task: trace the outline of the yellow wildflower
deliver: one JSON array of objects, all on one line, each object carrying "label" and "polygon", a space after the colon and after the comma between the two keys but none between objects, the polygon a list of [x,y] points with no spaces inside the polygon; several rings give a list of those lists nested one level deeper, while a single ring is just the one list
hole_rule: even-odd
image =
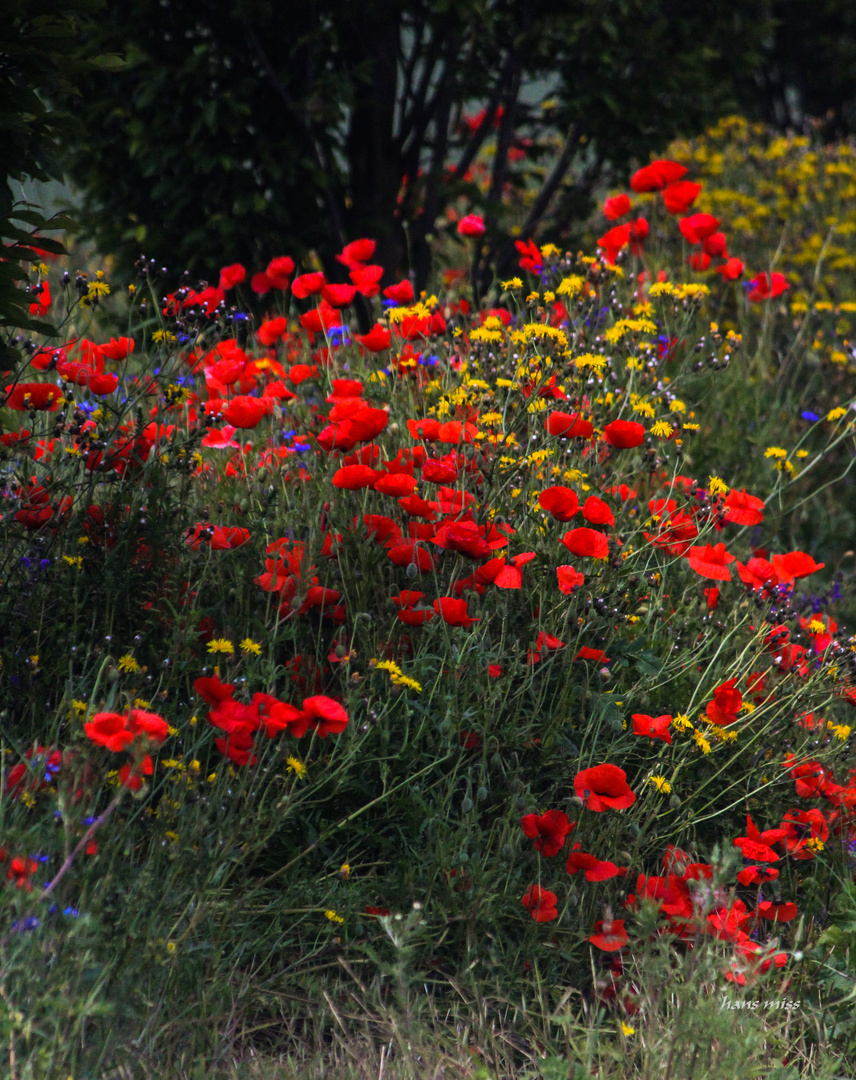
[{"label": "yellow wildflower", "polygon": [[234,654],[234,647],[232,642],[226,639],[215,639],[208,643],[207,649],[209,653],[214,654],[220,653],[230,655]]},{"label": "yellow wildflower", "polygon": [[288,756],[286,760],[286,767],[289,772],[293,772],[297,778],[301,779],[305,778],[307,771],[306,765],[297,758],[293,756]]}]

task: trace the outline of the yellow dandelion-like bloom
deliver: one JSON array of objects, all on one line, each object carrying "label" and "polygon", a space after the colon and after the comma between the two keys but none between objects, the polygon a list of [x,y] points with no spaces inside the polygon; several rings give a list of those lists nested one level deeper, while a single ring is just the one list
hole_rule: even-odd
[{"label": "yellow dandelion-like bloom", "polygon": [[294,756],[289,756],[286,760],[286,767],[289,772],[293,772],[299,779],[305,778],[307,771],[306,765]]},{"label": "yellow dandelion-like bloom", "polygon": [[694,733],[694,740],[697,746],[702,750],[703,754],[708,755],[711,751],[711,745],[701,732],[696,730]]},{"label": "yellow dandelion-like bloom", "polygon": [[344,918],[336,913],[336,911],[332,909],[329,909],[324,912],[325,916],[329,921],[333,923],[340,924],[344,922]]},{"label": "yellow dandelion-like bloom", "polygon": [[152,341],[155,343],[165,342],[170,343],[175,342],[177,339],[176,335],[166,330],[158,329],[152,335]]},{"label": "yellow dandelion-like bloom", "polygon": [[139,664],[131,654],[126,654],[118,660],[118,667],[122,672],[132,674],[138,673],[141,669]]},{"label": "yellow dandelion-like bloom", "polygon": [[827,415],[826,419],[833,422],[839,420],[846,414],[847,410],[842,407],[838,407],[831,410]]},{"label": "yellow dandelion-like bloom", "polygon": [[501,282],[502,290],[509,290],[522,288],[523,284],[522,280],[516,276],[506,281]]},{"label": "yellow dandelion-like bloom", "polygon": [[635,1034],[635,1028],[625,1022],[622,1021],[621,1026],[623,1034],[628,1037]]},{"label": "yellow dandelion-like bloom", "polygon": [[379,661],[375,658],[370,659],[370,666],[378,670],[385,670],[389,672],[391,676],[397,676],[401,677],[403,673],[396,663],[390,660],[383,661]]},{"label": "yellow dandelion-like bloom", "polygon": [[247,637],[240,642],[239,646],[242,651],[247,654],[261,655],[262,649],[261,645],[257,643],[250,638]]},{"label": "yellow dandelion-like bloom", "polygon": [[672,789],[670,783],[662,776],[658,775],[649,777],[649,781],[656,786],[659,793],[666,795],[670,794]]},{"label": "yellow dandelion-like bloom", "polygon": [[686,714],[680,714],[673,716],[672,725],[676,730],[682,731],[691,730],[693,725],[689,718]]},{"label": "yellow dandelion-like bloom", "polygon": [[656,437],[670,438],[674,430],[671,424],[664,420],[658,420],[650,428],[651,433]]},{"label": "yellow dandelion-like bloom", "polygon": [[401,675],[400,676],[392,675],[391,680],[394,685],[408,688],[413,690],[419,694],[422,690],[422,685],[417,681],[407,676]]},{"label": "yellow dandelion-like bloom", "polygon": [[339,873],[343,880],[348,880],[350,876],[351,870],[350,864],[345,863],[340,866]]},{"label": "yellow dandelion-like bloom", "polygon": [[110,293],[110,286],[105,282],[101,281],[97,281],[89,284],[88,290],[84,298],[86,300],[109,295]]},{"label": "yellow dandelion-like bloom", "polygon": [[219,654],[234,655],[234,646],[232,642],[227,639],[215,639],[208,643],[207,649],[210,654]]},{"label": "yellow dandelion-like bloom", "polygon": [[787,451],[783,448],[775,446],[772,446],[767,448],[763,456],[768,459],[772,458],[783,459],[787,457]]},{"label": "yellow dandelion-like bloom", "polygon": [[729,487],[721,478],[711,475],[709,477],[709,491],[711,495],[718,496],[723,496],[728,495]]}]

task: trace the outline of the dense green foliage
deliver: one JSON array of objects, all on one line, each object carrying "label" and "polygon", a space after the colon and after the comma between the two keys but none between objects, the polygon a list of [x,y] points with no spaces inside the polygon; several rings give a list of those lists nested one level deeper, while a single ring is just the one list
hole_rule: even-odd
[{"label": "dense green foliage", "polygon": [[[617,170],[672,134],[690,134],[734,104],[736,81],[757,63],[768,20],[766,8],[744,12],[725,0],[700,6],[687,0],[576,2],[497,0],[379,0],[291,5],[287,8],[264,0],[212,1],[193,9],[150,1],[112,6],[92,36],[93,49],[124,52],[130,65],[121,73],[87,78],[83,114],[88,138],[66,143],[70,175],[85,194],[84,221],[103,251],[120,253],[126,268],[143,252],[172,269],[202,273],[218,258],[255,264],[272,249],[300,256],[316,248],[327,270],[344,242],[366,234],[378,238],[377,259],[391,275],[410,267],[422,287],[428,279],[431,238],[444,211],[459,198],[491,212],[490,265],[509,262],[508,227],[557,236],[581,213],[604,164]],[[489,165],[482,174],[471,169],[480,150],[490,147]],[[506,207],[513,192],[525,197],[523,219]]]},{"label": "dense green foliage", "polygon": [[[85,47],[78,35],[81,23],[101,7],[101,0],[4,0],[0,22],[0,215],[0,240],[7,246],[0,267],[0,328],[49,331],[50,325],[30,315],[31,296],[20,284],[28,278],[22,266],[39,258],[30,245],[53,254],[64,250],[58,240],[35,235],[45,229],[67,229],[69,221],[60,215],[48,221],[39,207],[27,205],[21,198],[20,183],[23,175],[42,180],[62,177],[58,140],[80,138],[83,130],[72,104],[77,77],[84,71],[115,69],[115,63],[107,57],[85,60]],[[0,370],[13,366],[16,355],[7,334],[0,337]]]}]

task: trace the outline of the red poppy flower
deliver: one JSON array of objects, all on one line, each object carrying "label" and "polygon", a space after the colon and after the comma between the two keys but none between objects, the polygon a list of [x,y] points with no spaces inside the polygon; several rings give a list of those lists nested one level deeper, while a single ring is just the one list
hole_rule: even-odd
[{"label": "red poppy flower", "polygon": [[467,601],[450,597],[442,597],[432,603],[435,611],[450,626],[462,626],[466,627],[481,619],[469,617],[467,613]]},{"label": "red poppy flower", "polygon": [[575,570],[573,566],[569,565],[561,565],[556,568],[559,589],[562,594],[566,595],[570,595],[574,589],[582,585],[585,581],[584,575]]},{"label": "red poppy flower", "polygon": [[742,928],[752,919],[752,913],[747,910],[745,903],[737,898],[730,907],[723,906],[708,915],[708,925],[713,936],[720,940],[735,941],[745,935]]},{"label": "red poppy flower", "polygon": [[715,258],[728,258],[727,249],[727,244],[725,234],[721,232],[716,232],[703,240],[703,250],[705,254]]},{"label": "red poppy flower", "polygon": [[11,859],[7,873],[7,880],[14,882],[15,887],[19,888],[23,888],[27,891],[32,891],[32,883],[28,878],[38,870],[39,862],[27,857],[15,857]]},{"label": "red poppy flower", "polygon": [[210,677],[200,676],[194,682],[194,688],[201,698],[210,706],[215,707],[223,701],[232,699],[235,688],[235,684],[221,683],[218,674]]},{"label": "red poppy flower", "polygon": [[576,660],[590,660],[605,664],[610,662],[604,651],[587,646],[582,646],[574,658]]},{"label": "red poppy flower", "polygon": [[36,298],[36,302],[29,305],[29,314],[36,315],[42,316],[46,314],[51,306],[52,300],[48,281],[43,281],[39,289],[35,294]]},{"label": "red poppy flower", "polygon": [[608,220],[616,220],[621,217],[630,212],[631,206],[630,198],[627,194],[623,193],[606,199],[603,207],[603,211]]},{"label": "red poppy flower", "polygon": [[593,425],[591,421],[583,418],[581,414],[568,414],[557,411],[552,411],[546,421],[544,425],[546,431],[551,435],[561,437],[590,439],[593,433]]},{"label": "red poppy flower", "polygon": [[756,862],[772,862],[779,861],[780,856],[770,845],[780,841],[786,836],[785,830],[780,828],[771,830],[759,831],[749,815],[747,815],[747,836],[735,838],[733,844],[740,849],[746,859]]},{"label": "red poppy flower", "polygon": [[584,800],[585,805],[594,812],[601,812],[608,808],[626,809],[636,801],[636,796],[626,782],[626,773],[617,766],[606,763],[583,770],[577,774],[574,780],[575,795]]},{"label": "red poppy flower", "polygon": [[747,295],[748,301],[757,302],[768,299],[774,298],[790,288],[783,274],[776,272],[770,274],[762,273],[748,283],[751,288]]},{"label": "red poppy flower", "polygon": [[758,904],[757,911],[760,917],[767,920],[778,922],[786,922],[791,921],[797,916],[798,912],[797,905],[791,902],[775,903],[771,901],[763,901]]},{"label": "red poppy flower", "polygon": [[357,291],[355,285],[343,284],[328,284],[324,286],[321,294],[323,299],[329,304],[334,307],[342,307],[351,304]]},{"label": "red poppy flower", "polygon": [[694,253],[687,258],[687,265],[696,272],[700,273],[705,271],[710,267],[711,261],[711,256],[703,252],[701,253]]},{"label": "red poppy flower", "polygon": [[727,726],[735,722],[743,703],[742,694],[736,688],[737,678],[732,678],[715,688],[713,701],[709,702],[706,707],[706,716],[711,723],[720,726]]},{"label": "red poppy flower", "polygon": [[157,714],[132,707],[128,715],[127,724],[128,729],[135,738],[141,736],[160,746],[168,735],[168,726],[166,721]]},{"label": "red poppy flower", "polygon": [[388,299],[392,300],[397,304],[404,305],[411,304],[414,299],[414,293],[412,285],[409,280],[405,279],[400,282],[386,287],[383,291],[383,295]]},{"label": "red poppy flower", "polygon": [[604,881],[626,874],[626,868],[622,868],[610,861],[604,861],[591,854],[580,851],[581,845],[577,843],[569,855],[566,864],[566,869],[570,876],[584,870],[586,880],[590,882]]},{"label": "red poppy flower", "polygon": [[739,258],[731,257],[723,264],[715,268],[715,272],[721,274],[725,281],[734,281],[741,277],[744,271],[744,264]]},{"label": "red poppy flower", "polygon": [[88,738],[96,744],[102,746],[113,752],[119,752],[133,742],[134,734],[126,728],[126,716],[110,712],[96,713],[90,722],[84,724],[84,730]]},{"label": "red poppy flower", "polygon": [[720,223],[712,214],[698,213],[679,220],[679,229],[687,242],[693,245],[700,244],[708,237],[716,232]]},{"label": "red poppy flower", "polygon": [[399,498],[407,497],[413,493],[417,482],[415,477],[404,474],[393,474],[387,473],[379,478],[373,485],[375,491]]},{"label": "red poppy flower", "polygon": [[829,827],[820,809],[813,808],[805,811],[795,809],[787,812],[780,823],[785,832],[785,844],[788,854],[795,859],[804,860],[814,859],[817,850],[822,850],[829,836]]},{"label": "red poppy flower", "polygon": [[625,224],[614,227],[597,240],[598,247],[603,250],[606,260],[610,263],[614,263],[621,249],[629,243],[631,238],[630,224]]},{"label": "red poppy flower", "polygon": [[664,190],[664,201],[667,212],[674,215],[686,212],[693,203],[701,191],[701,184],[685,180],[679,180],[667,186]]},{"label": "red poppy flower", "polygon": [[470,214],[463,217],[459,222],[457,228],[460,235],[471,238],[477,238],[482,236],[485,231],[485,226],[484,219],[480,216],[474,214]]},{"label": "red poppy flower", "polygon": [[288,320],[283,316],[263,322],[257,331],[257,337],[260,343],[266,347],[271,347],[275,345],[277,341],[287,333],[288,329]]},{"label": "red poppy flower", "polygon": [[430,553],[416,540],[405,540],[398,544],[391,546],[387,551],[389,559],[396,565],[405,569],[412,565],[419,572],[431,571],[435,565]]},{"label": "red poppy flower", "polygon": [[255,765],[257,758],[253,751],[254,746],[254,736],[244,728],[230,733],[226,739],[220,738],[215,738],[215,744],[219,752],[225,755],[235,764],[239,766]]},{"label": "red poppy flower", "polygon": [[264,417],[271,412],[271,400],[265,397],[260,398],[243,395],[237,395],[231,399],[223,409],[221,414],[229,424],[236,428],[247,429],[255,428]]},{"label": "red poppy flower", "polygon": [[606,440],[610,445],[618,449],[629,449],[641,445],[644,439],[645,430],[642,424],[618,419],[605,426],[603,433]]},{"label": "red poppy flower", "polygon": [[268,265],[264,274],[271,287],[281,290],[287,289],[288,280],[294,269],[294,262],[292,258],[287,256],[280,256],[272,259]]},{"label": "red poppy flower", "polygon": [[583,507],[583,515],[586,521],[593,525],[602,525],[611,526],[615,524],[615,519],[611,510],[607,504],[597,496],[589,496],[586,501]]},{"label": "red poppy flower", "polygon": [[443,523],[437,530],[432,541],[436,545],[447,550],[454,550],[474,559],[481,559],[491,556],[492,549],[483,535],[484,530],[479,528],[475,522],[469,521]]},{"label": "red poppy flower", "polygon": [[535,841],[535,850],[541,853],[546,857],[554,857],[564,845],[565,837],[576,827],[576,823],[570,824],[567,816],[563,811],[549,810],[542,815],[532,814],[524,815],[521,819],[521,823],[525,836]]},{"label": "red poppy flower", "polygon": [[558,916],[556,904],[557,900],[556,894],[548,890],[544,890],[538,885],[531,885],[521,899],[523,906],[529,911],[536,922],[546,922],[555,920]]},{"label": "red poppy flower", "polygon": [[537,557],[535,552],[522,552],[515,556],[500,569],[493,582],[496,587],[506,589],[522,589],[522,567]]},{"label": "red poppy flower", "polygon": [[219,288],[225,292],[233,288],[244,281],[246,277],[246,269],[240,262],[221,268],[219,279]]},{"label": "red poppy flower", "polygon": [[561,538],[561,542],[574,555],[581,557],[589,557],[600,560],[608,559],[609,547],[607,536],[593,529],[585,527],[581,527],[570,531]]},{"label": "red poppy flower", "polygon": [[337,261],[351,269],[367,262],[373,256],[376,246],[376,240],[362,238],[345,245],[341,254],[336,256]]},{"label": "red poppy flower", "polygon": [[449,421],[441,424],[437,431],[437,441],[443,443],[456,446],[461,442],[472,443],[478,431],[476,425],[469,422],[455,421]]},{"label": "red poppy flower", "polygon": [[603,951],[617,951],[628,943],[628,937],[624,925],[624,920],[614,920],[610,922],[601,919],[595,923],[594,934],[589,937],[588,941]]},{"label": "red poppy flower", "polygon": [[676,182],[686,175],[687,171],[686,167],[676,162],[669,160],[658,159],[634,173],[630,182],[631,189],[635,192],[640,193],[659,191]]},{"label": "red poppy flower", "polygon": [[750,866],[742,870],[736,875],[739,883],[745,886],[757,886],[775,880],[779,877],[779,870],[772,867],[764,867]]},{"label": "red poppy flower", "polygon": [[727,565],[735,561],[735,557],[729,554],[725,549],[724,543],[720,543],[714,546],[709,545],[689,547],[688,560],[691,568],[700,575],[707,578],[717,580],[731,580],[731,572]]},{"label": "red poppy flower", "polygon": [[772,556],[772,566],[781,584],[792,583],[796,580],[807,576],[823,568],[826,564],[817,564],[811,556],[801,551],[796,551],[784,554]]},{"label": "red poppy flower", "polygon": [[310,720],[310,724],[321,739],[330,734],[338,734],[342,732],[348,723],[349,717],[341,703],[329,697],[322,695],[305,698],[302,704],[302,711]]},{"label": "red poppy flower", "polygon": [[543,265],[543,259],[539,249],[531,239],[527,241],[515,240],[515,246],[521,257],[518,263],[522,269],[535,274],[539,274]]},{"label": "red poppy flower", "polygon": [[570,521],[579,512],[579,498],[573,489],[562,486],[553,486],[541,492],[538,498],[539,505],[555,519],[562,522]]},{"label": "red poppy flower", "polygon": [[670,745],[672,740],[670,730],[672,716],[668,714],[655,717],[645,714],[633,714],[632,717],[634,734],[642,735],[655,739],[660,739]]},{"label": "red poppy flower", "polygon": [[124,337],[116,338],[112,336],[110,342],[99,346],[102,356],[114,362],[118,362],[124,359],[134,351],[135,343],[132,338]]},{"label": "red poppy flower", "polygon": [[390,345],[390,331],[377,323],[367,334],[361,335],[354,335],[355,339],[365,348],[372,353],[377,353],[389,349]]},{"label": "red poppy flower", "polygon": [[27,383],[18,382],[15,386],[7,386],[5,389],[7,396],[5,403],[9,408],[18,411],[57,411],[59,404],[63,397],[63,391],[56,384],[31,382]]},{"label": "red poppy flower", "polygon": [[292,283],[292,294],[298,299],[305,299],[312,295],[320,294],[326,285],[326,279],[323,272],[313,272],[297,276]]},{"label": "red poppy flower", "polygon": [[350,277],[358,292],[367,298],[371,298],[379,293],[380,289],[379,283],[383,275],[383,267],[378,265],[366,265],[364,266],[355,266],[350,269]]},{"label": "red poppy flower", "polygon": [[378,479],[380,474],[375,470],[365,465],[358,464],[345,466],[338,469],[334,474],[331,483],[338,488],[348,490],[356,490],[373,486]]},{"label": "red poppy flower", "polygon": [[763,512],[764,504],[762,500],[746,493],[745,489],[739,492],[735,489],[731,489],[725,499],[725,520],[742,526],[759,525],[763,520]]}]

